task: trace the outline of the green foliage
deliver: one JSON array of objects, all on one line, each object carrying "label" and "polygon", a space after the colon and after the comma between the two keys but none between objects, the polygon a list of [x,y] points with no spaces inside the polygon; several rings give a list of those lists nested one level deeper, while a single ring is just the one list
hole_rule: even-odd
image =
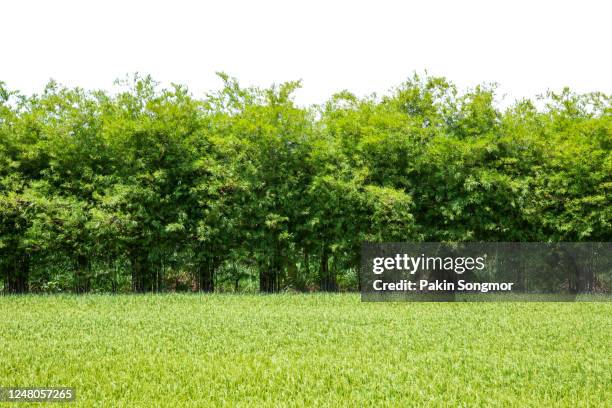
[{"label": "green foliage", "polygon": [[65,88],[51,81],[39,95],[24,96],[0,86],[0,280],[6,292],[43,291],[120,291],[129,288],[136,292],[170,290],[234,290],[258,286],[261,291],[296,290],[355,290],[358,285],[356,272],[361,241],[609,241],[612,235],[612,97],[599,93],[578,95],[565,88],[559,93],[549,92],[540,102],[520,101],[503,111],[495,107],[495,86],[481,85],[463,94],[444,78],[414,76],[384,96],[360,98],[344,90],[319,107],[305,108],[295,105],[292,94],[302,85],[294,81],[263,89],[242,87],[234,78],[220,72],[223,88],[198,99],[180,84],[163,89],[149,77],[134,76],[118,83],[116,93]]}]

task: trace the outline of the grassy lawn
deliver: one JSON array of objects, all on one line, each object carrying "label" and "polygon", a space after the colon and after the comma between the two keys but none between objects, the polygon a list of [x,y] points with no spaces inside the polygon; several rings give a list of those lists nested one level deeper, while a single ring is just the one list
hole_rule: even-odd
[{"label": "grassy lawn", "polygon": [[0,297],[0,386],[75,386],[78,406],[250,406],[259,405],[298,406],[306,405],[349,406],[377,405],[400,406],[610,406],[612,399],[612,303],[361,303],[358,295],[171,295],[134,296],[52,296]]}]

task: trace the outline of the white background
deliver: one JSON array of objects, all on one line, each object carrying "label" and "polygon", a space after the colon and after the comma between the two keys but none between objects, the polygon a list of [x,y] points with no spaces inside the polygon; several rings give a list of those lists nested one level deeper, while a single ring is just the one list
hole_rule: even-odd
[{"label": "white background", "polygon": [[247,85],[267,86],[275,82],[302,78],[304,87],[297,94],[297,101],[302,104],[321,103],[337,90],[348,89],[360,95],[385,91],[401,82],[414,71],[446,76],[464,89],[482,82],[500,83],[500,94],[508,94],[502,103],[566,86],[581,92],[597,90],[612,94],[612,1],[515,0],[463,1],[318,1],[132,1],[128,0],[48,1],[15,0],[2,2],[0,6],[0,77],[9,87],[26,93],[39,92],[50,77],[70,86],[111,89],[113,80],[137,71],[152,76],[164,84],[175,82],[186,84],[197,95],[220,86],[214,71],[225,71]]}]

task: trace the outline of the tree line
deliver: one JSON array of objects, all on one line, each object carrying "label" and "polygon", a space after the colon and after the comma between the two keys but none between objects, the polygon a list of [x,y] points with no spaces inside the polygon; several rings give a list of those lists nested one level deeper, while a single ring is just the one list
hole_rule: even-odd
[{"label": "tree line", "polygon": [[359,288],[359,249],[362,241],[431,241],[440,242],[493,241],[610,241],[612,234],[612,103],[612,96],[601,93],[550,92],[536,100],[521,100],[502,110],[496,106],[494,86],[482,85],[463,92],[445,78],[415,75],[383,96],[358,97],[344,90],[320,106],[302,107],[292,97],[300,82],[288,82],[265,89],[243,87],[233,78],[219,73],[223,87],[198,99],[181,84],[163,88],[149,77],[138,76],[119,82],[113,92],[68,88],[51,81],[40,94],[24,95],[0,84],[0,285],[5,293],[74,291],[135,292],[182,290],[338,291]]}]

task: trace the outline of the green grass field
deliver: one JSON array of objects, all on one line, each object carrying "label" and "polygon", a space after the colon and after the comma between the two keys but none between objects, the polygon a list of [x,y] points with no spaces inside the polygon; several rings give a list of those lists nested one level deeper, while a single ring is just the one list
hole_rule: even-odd
[{"label": "green grass field", "polygon": [[612,406],[612,303],[361,303],[358,295],[171,295],[135,296],[52,296],[0,297],[0,386],[75,386],[78,406],[312,406],[382,406]]}]

